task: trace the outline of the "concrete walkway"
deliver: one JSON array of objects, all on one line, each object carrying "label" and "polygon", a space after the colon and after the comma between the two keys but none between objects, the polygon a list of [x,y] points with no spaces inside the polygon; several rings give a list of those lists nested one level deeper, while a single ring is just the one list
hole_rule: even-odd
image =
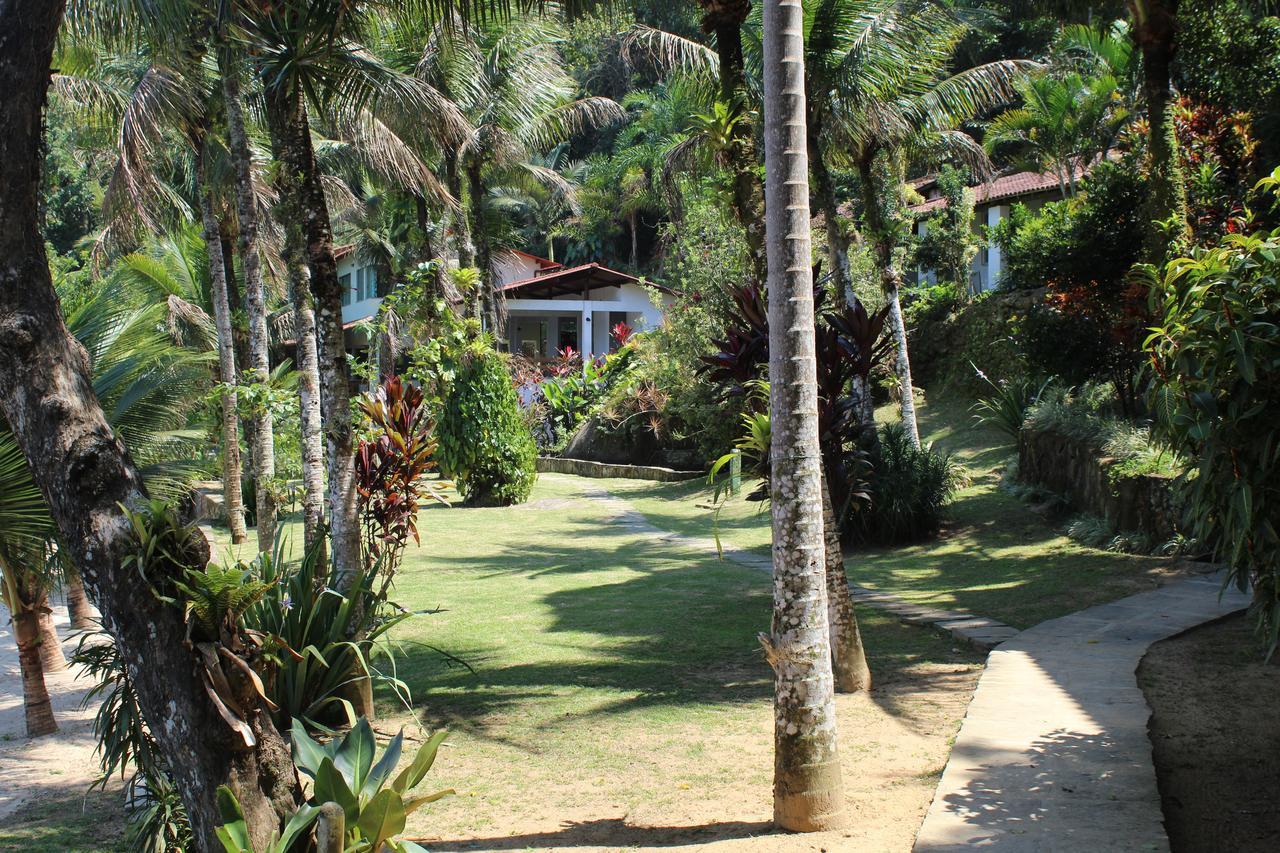
[{"label": "concrete walkway", "polygon": [[[907,623],[933,627],[981,651],[988,651],[1018,634],[1018,630],[995,620],[964,612],[950,611],[912,603],[894,595],[850,583],[851,596],[856,603],[887,611]],[[667,543],[681,545],[705,552],[716,551],[716,542],[710,538],[700,538],[662,529],[654,525],[627,501],[599,486],[588,486],[582,491],[585,496],[604,505],[612,514],[616,522],[632,531],[645,534]],[[744,567],[772,574],[772,558],[755,552],[725,547],[720,550],[724,559]]]},{"label": "concrete walkway", "polygon": [[1218,598],[1223,578],[1217,574],[1197,577],[1046,622],[1020,633],[991,653],[914,848],[917,853],[986,849],[1018,853],[1108,853],[1112,851],[1169,851],[1147,730],[1150,710],[1137,683],[1136,668],[1151,643],[1247,607],[1248,597],[1234,590]]}]

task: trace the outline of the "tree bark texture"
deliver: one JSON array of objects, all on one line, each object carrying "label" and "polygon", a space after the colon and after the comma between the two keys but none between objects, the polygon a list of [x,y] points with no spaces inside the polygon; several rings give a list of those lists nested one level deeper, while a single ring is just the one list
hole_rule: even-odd
[{"label": "tree bark texture", "polygon": [[[1146,217],[1151,223],[1180,220],[1179,237],[1186,231],[1187,203],[1186,187],[1180,164],[1175,125],[1172,113],[1171,68],[1177,45],[1177,25],[1178,0],[1130,0],[1129,5],[1135,22],[1134,37],[1142,55],[1143,90],[1148,116],[1149,193],[1147,198]],[[1168,234],[1161,228],[1149,223],[1146,232],[1145,258],[1149,263],[1159,264],[1164,262],[1169,251]]]},{"label": "tree bark texture", "polygon": [[47,589],[39,588],[35,607],[39,636],[39,649],[43,671],[48,673],[65,671],[68,664],[57,631],[50,605]]},{"label": "tree bark texture", "polygon": [[879,186],[872,167],[872,157],[868,156],[859,162],[858,167],[863,198],[865,223],[872,239],[881,276],[882,289],[890,306],[889,317],[890,328],[895,340],[895,370],[899,381],[901,400],[901,414],[904,428],[914,447],[921,447],[914,403],[914,394],[909,357],[908,342],[899,294],[901,278],[894,261],[896,242],[893,226],[884,214],[887,194],[892,188]]},{"label": "tree bark texture", "polygon": [[[238,795],[259,846],[300,801],[301,793],[287,746],[263,710],[250,701],[245,708],[257,745],[246,749],[213,708],[187,646],[183,609],[159,601],[135,569],[121,564],[136,546],[123,506],[138,506],[146,498],[138,472],[105,418],[93,392],[87,353],[65,329],[36,220],[42,155],[42,114],[49,81],[52,50],[63,4],[41,0],[0,0],[0,128],[0,276],[0,406],[16,437],[59,529],[59,539],[102,613],[103,624],[118,645],[150,730],[156,739],[191,820],[198,852],[221,849],[213,831],[220,822],[215,789],[225,783]],[[186,567],[204,565],[209,551],[202,537],[195,537],[171,565],[150,578],[153,583],[167,582]]]},{"label": "tree bark texture", "polygon": [[871,689],[871,676],[854,608],[845,566],[838,522],[827,485],[824,478],[822,489],[825,559],[825,573],[828,604],[828,622],[834,683],[837,693],[852,693]]},{"label": "tree bark texture", "polygon": [[837,738],[828,623],[821,467],[818,428],[814,312],[810,258],[811,254],[803,60],[803,13],[799,0],[766,0],[764,10],[765,125],[772,444],[771,461],[774,597],[773,633],[763,641],[775,675],[775,747],[774,820],[780,827],[795,831],[818,831],[840,825],[844,804]]},{"label": "tree bark texture", "polygon": [[224,388],[220,405],[223,460],[223,480],[224,500],[233,543],[240,544],[248,539],[243,500],[239,426],[235,340],[221,236],[207,179],[208,152],[202,143],[198,158],[198,190],[203,230],[209,262],[213,306],[218,340],[219,372]]},{"label": "tree bark texture", "polygon": [[312,147],[308,117],[300,92],[279,88],[268,90],[267,113],[275,156],[281,163],[281,198],[288,220],[301,223],[316,314],[320,392],[328,466],[327,498],[335,589],[345,593],[361,567],[361,543],[356,501],[351,396],[342,323],[342,287],[338,279],[329,213]]},{"label": "tree bark texture", "polygon": [[[220,33],[219,65],[221,74],[230,153],[234,169],[237,203],[238,243],[244,281],[250,357],[249,368],[252,372],[254,382],[267,383],[270,377],[269,335],[266,318],[266,305],[259,248],[258,219],[253,190],[252,159],[243,113],[238,60],[224,33]],[[253,414],[253,456],[256,508],[256,534],[259,551],[269,551],[274,544],[277,504],[274,485],[275,473],[273,415],[268,406],[261,406]]]},{"label": "tree bark texture", "polygon": [[[744,114],[733,127],[726,153],[732,178],[732,196],[736,218],[744,229],[754,273],[758,281],[767,281],[768,270],[764,224],[765,195],[758,176],[758,163],[752,126]],[[732,107],[745,109],[746,99],[741,27],[749,15],[751,4],[748,0],[698,0],[703,11],[702,30],[715,35],[720,79],[720,100]]]},{"label": "tree bark texture", "polygon": [[[320,384],[314,303],[311,292],[309,271],[305,260],[302,233],[297,223],[283,223],[285,233],[284,260],[287,268],[296,342],[295,362],[297,366],[303,479],[304,490],[302,508],[305,546],[308,551],[324,538],[324,447],[320,399]],[[319,565],[325,565],[326,559],[322,554]]]},{"label": "tree bark texture", "polygon": [[38,601],[44,593],[39,580],[20,566],[4,551],[0,550],[0,573],[6,583],[0,594],[8,608],[19,656],[19,664],[23,687],[25,725],[27,737],[33,738],[55,733],[58,729],[44,677],[45,669],[41,647],[42,640],[39,622]]}]

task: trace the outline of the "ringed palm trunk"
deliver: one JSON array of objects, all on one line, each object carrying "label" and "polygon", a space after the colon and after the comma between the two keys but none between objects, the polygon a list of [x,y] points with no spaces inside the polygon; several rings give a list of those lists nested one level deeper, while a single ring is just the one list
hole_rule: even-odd
[{"label": "ringed palm trunk", "polygon": [[[295,361],[297,365],[303,481],[304,490],[302,508],[305,547],[308,551],[318,543],[324,548],[324,451],[320,399],[320,384],[314,304],[311,291],[309,271],[305,262],[303,240],[300,228],[296,222],[285,222],[285,247],[284,247],[296,342]],[[318,565],[325,566],[327,561],[322,550]]]},{"label": "ringed palm trunk", "polygon": [[57,631],[49,599],[47,590],[40,588],[35,600],[35,607],[39,636],[39,649],[44,673],[65,671],[68,666]]},{"label": "ringed palm trunk", "polygon": [[[66,330],[37,222],[42,152],[42,116],[62,4],[30,0],[3,0],[0,9],[0,128],[0,225],[0,363],[0,411],[11,426],[58,529],[58,540],[76,566],[130,672],[144,717],[167,764],[191,822],[196,853],[221,849],[215,830],[222,823],[215,792],[225,784],[238,794],[256,849],[261,849],[303,800],[286,741],[277,732],[248,679],[233,676],[231,690],[254,737],[250,747],[230,729],[211,702],[186,642],[186,624],[181,609],[161,604],[125,558],[136,551],[136,539],[121,506],[140,506],[147,498],[139,473],[108,423],[94,393],[85,351]],[[208,564],[208,544],[198,535],[176,548],[171,563],[157,567],[150,581],[168,585],[187,569]]]},{"label": "ringed palm trunk", "polygon": [[[1176,51],[1178,0],[1130,0],[1129,5],[1135,21],[1134,37],[1142,53],[1143,90],[1148,112],[1148,143],[1150,163],[1150,189],[1147,200],[1146,217],[1152,223],[1178,218],[1184,232],[1187,213],[1186,189],[1180,167],[1175,127],[1171,108],[1171,64]],[[1145,258],[1152,263],[1162,263],[1168,251],[1166,236],[1162,228],[1147,224]]]},{"label": "ringed palm trunk", "polygon": [[[452,215],[459,268],[475,267],[474,247],[472,243],[468,212],[461,207]],[[452,197],[462,204],[462,177],[457,153],[450,150],[444,153],[443,162],[447,189]]]},{"label": "ringed palm trunk", "polygon": [[845,566],[838,522],[825,479],[822,485],[822,502],[825,555],[825,575],[828,604],[828,624],[830,639],[833,677],[836,691],[842,693],[852,693],[871,689],[871,677],[855,612]]},{"label": "ringed palm trunk", "polygon": [[[732,175],[732,193],[735,216],[745,232],[750,256],[757,281],[767,281],[766,236],[764,232],[765,196],[757,175],[757,156],[752,128],[744,116],[734,125],[725,155]],[[706,33],[715,33],[720,77],[720,98],[725,104],[741,106],[745,101],[745,81],[741,27],[748,17],[751,7],[749,0],[698,0],[703,11],[702,28]]]},{"label": "ringed palm trunk", "polygon": [[499,339],[501,332],[498,327],[498,319],[496,285],[493,279],[492,252],[485,226],[483,205],[485,192],[482,177],[482,165],[473,158],[467,163],[468,190],[471,222],[470,229],[475,248],[475,264],[480,273],[480,283],[473,305],[474,316],[483,319],[489,332]]},{"label": "ringed palm trunk", "polygon": [[[266,383],[270,379],[269,337],[266,319],[266,307],[259,250],[258,221],[252,182],[252,159],[243,115],[238,60],[224,38],[219,57],[230,152],[235,174],[239,249],[243,271],[251,369],[255,382]],[[263,406],[254,412],[253,449],[256,507],[256,533],[259,552],[270,550],[274,541],[277,511],[274,483],[275,474],[273,416],[268,406]]]},{"label": "ringed palm trunk", "polygon": [[65,566],[64,571],[64,585],[71,627],[75,630],[90,630],[95,627],[95,618],[82,581],[78,571],[73,566]]},{"label": "ringed palm trunk", "polygon": [[199,200],[203,231],[208,256],[219,357],[219,372],[224,388],[220,403],[223,462],[223,494],[232,541],[238,545],[248,539],[243,500],[239,428],[235,340],[221,236],[207,179],[208,150],[202,143],[198,157]]},{"label": "ringed palm trunk", "polygon": [[764,50],[767,228],[772,442],[771,461],[774,597],[773,632],[761,638],[775,675],[775,731],[774,820],[780,827],[795,831],[819,831],[840,825],[844,804],[837,740],[826,587],[821,458],[818,432],[814,311],[811,276],[803,62],[803,14],[799,0],[769,0],[764,7]]},{"label": "ringed palm trunk", "polygon": [[815,115],[811,110],[809,120],[809,152],[817,199],[823,212],[829,270],[832,274],[836,292],[843,295],[848,303],[852,304],[854,299],[848,254],[849,241],[840,226],[835,183],[823,157],[825,153]]},{"label": "ringed palm trunk", "polygon": [[37,580],[16,565],[16,560],[10,560],[5,552],[0,551],[0,573],[3,577],[3,601],[9,611],[19,655],[20,672],[22,677],[26,734],[32,738],[55,733],[58,729],[44,677],[45,670],[41,647],[42,643],[37,606],[39,588]]},{"label": "ringed palm trunk", "polygon": [[335,590],[348,591],[361,567],[361,544],[356,502],[353,435],[350,406],[351,396],[342,323],[342,288],[337,275],[329,213],[311,143],[309,124],[301,93],[277,87],[268,92],[267,113],[276,158],[283,164],[281,186],[286,218],[301,223],[316,310],[321,405],[327,453],[328,481],[328,514],[332,545]]},{"label": "ringed palm trunk", "polygon": [[909,356],[907,335],[899,295],[901,277],[895,266],[894,257],[896,241],[891,225],[883,214],[884,194],[889,190],[879,187],[873,172],[871,155],[861,159],[858,166],[863,196],[865,220],[873,240],[875,253],[880,271],[882,287],[889,305],[889,324],[895,343],[895,371],[899,382],[901,401],[901,414],[904,428],[913,446],[918,449],[920,445]]}]

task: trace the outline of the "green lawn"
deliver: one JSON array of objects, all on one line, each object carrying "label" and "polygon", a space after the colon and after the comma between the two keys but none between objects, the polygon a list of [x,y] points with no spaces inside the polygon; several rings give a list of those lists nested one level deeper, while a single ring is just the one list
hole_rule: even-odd
[{"label": "green lawn", "polygon": [[[847,571],[855,582],[893,592],[911,600],[977,613],[1022,627],[1152,587],[1168,570],[1168,561],[1090,549],[1077,544],[998,486],[1002,468],[1015,454],[1015,449],[1003,434],[975,425],[964,401],[941,399],[928,401],[919,409],[922,438],[949,452],[968,471],[971,484],[957,494],[950,511],[950,521],[940,537],[914,546],[857,551],[847,554]],[[709,536],[712,528],[709,491],[702,481],[673,485],[611,479],[602,484],[630,501],[656,525],[692,535]],[[721,513],[720,530],[724,543],[768,554],[770,538],[768,514],[758,511],[761,504],[733,498]],[[889,409],[880,410],[879,418],[893,417]]]}]

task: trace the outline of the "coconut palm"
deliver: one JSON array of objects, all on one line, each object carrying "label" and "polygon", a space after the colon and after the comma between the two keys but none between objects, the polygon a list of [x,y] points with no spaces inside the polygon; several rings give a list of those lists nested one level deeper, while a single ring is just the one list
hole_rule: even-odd
[{"label": "coconut palm", "polygon": [[763,30],[765,111],[769,328],[770,332],[771,484],[774,593],[773,630],[760,638],[775,674],[775,747],[774,820],[780,827],[794,831],[816,831],[838,826],[844,809],[837,743],[824,562],[822,476],[817,417],[817,387],[805,121],[805,95],[801,3],[781,1],[765,3]]}]

